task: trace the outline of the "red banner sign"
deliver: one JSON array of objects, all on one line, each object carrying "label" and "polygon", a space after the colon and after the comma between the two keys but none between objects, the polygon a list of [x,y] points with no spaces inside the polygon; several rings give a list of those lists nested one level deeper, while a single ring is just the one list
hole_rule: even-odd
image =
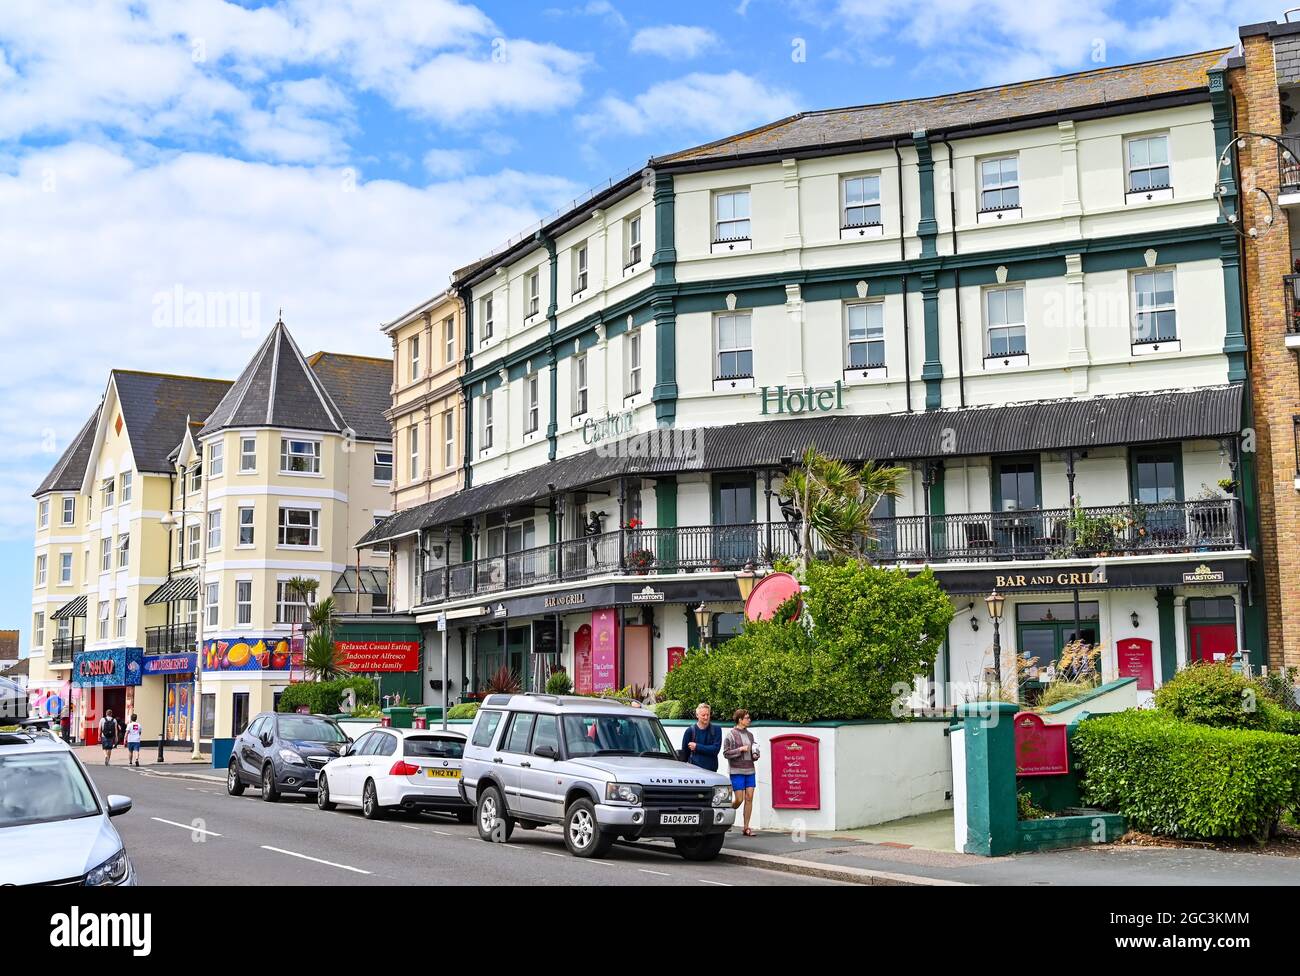
[{"label": "red banner sign", "polygon": [[1042,776],[1068,774],[1069,770],[1067,736],[1067,726],[1063,724],[1048,724],[1038,715],[1028,712],[1016,713],[1014,724],[1017,776]]},{"label": "red banner sign", "polygon": [[667,670],[671,671],[680,665],[685,655],[685,647],[677,646],[667,647]]},{"label": "red banner sign", "polygon": [[337,641],[336,646],[340,653],[340,662],[347,670],[360,673],[383,672],[409,672],[419,670],[419,642],[411,641]]},{"label": "red banner sign", "polygon": [[593,611],[591,628],[593,691],[597,693],[614,690],[618,687],[618,664],[619,642],[617,611],[610,609]]},{"label": "red banner sign", "polygon": [[815,737],[798,734],[775,737],[771,742],[772,806],[778,809],[820,809],[820,741]]},{"label": "red banner sign", "polygon": [[1143,638],[1127,638],[1117,642],[1117,657],[1118,673],[1120,677],[1133,677],[1138,679],[1138,690],[1147,691],[1154,690],[1153,655],[1153,641]]}]

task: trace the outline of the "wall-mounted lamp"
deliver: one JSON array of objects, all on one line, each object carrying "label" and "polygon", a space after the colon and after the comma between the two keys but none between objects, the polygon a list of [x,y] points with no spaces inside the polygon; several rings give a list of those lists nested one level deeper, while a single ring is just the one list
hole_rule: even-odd
[{"label": "wall-mounted lamp", "polygon": [[1136,610],[1132,610],[1130,615],[1133,626],[1136,630],[1140,625],[1140,619],[1138,614]]},{"label": "wall-mounted lamp", "polygon": [[976,616],[972,613],[969,618],[972,631],[977,633],[979,629],[979,622]]}]

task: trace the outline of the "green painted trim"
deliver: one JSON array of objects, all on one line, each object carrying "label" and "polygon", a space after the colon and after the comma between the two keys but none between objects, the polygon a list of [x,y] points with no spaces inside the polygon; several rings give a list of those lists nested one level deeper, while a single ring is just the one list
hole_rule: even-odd
[{"label": "green painted trim", "polygon": [[935,481],[930,488],[930,510],[932,517],[931,531],[933,550],[941,552],[946,549],[946,520],[942,517],[946,515],[946,472],[940,460]]},{"label": "green painted trim", "polygon": [[[462,467],[464,488],[470,488],[473,484],[473,432],[471,399],[462,374],[461,385],[464,408],[462,412],[463,436],[463,450]],[[472,288],[466,287],[460,293],[464,314],[463,337],[464,346],[463,355],[465,374],[473,370],[473,356],[474,298]]]},{"label": "green painted trim", "polygon": [[1162,678],[1166,681],[1172,678],[1177,671],[1175,613],[1174,608],[1174,594],[1172,589],[1162,588],[1157,590],[1156,598],[1158,617],[1158,633]]},{"label": "green painted trim", "polygon": [[655,248],[650,265],[654,270],[654,281],[656,285],[669,285],[675,282],[675,192],[673,175],[666,173],[656,173],[654,178],[653,201],[655,220]]},{"label": "green painted trim", "polygon": [[913,132],[913,147],[917,155],[919,188],[920,216],[917,227],[917,235],[921,243],[921,258],[937,257],[937,245],[938,225],[935,212],[934,162],[928,135],[924,129]]},{"label": "green painted trim", "polygon": [[678,392],[676,362],[676,313],[674,300],[670,298],[657,299],[652,307],[655,324],[655,381],[651,398],[655,408],[656,424],[660,427],[671,427],[675,421]]},{"label": "green painted trim", "polygon": [[[656,526],[660,528],[674,528],[678,526],[678,504],[677,481],[675,476],[654,478],[656,514]],[[656,557],[661,564],[673,565],[676,561],[678,551],[676,534],[669,533],[658,538],[656,542]]]},{"label": "green painted trim", "polygon": [[1244,330],[1244,317],[1241,303],[1240,250],[1238,242],[1225,240],[1221,244],[1220,256],[1224,289],[1226,330],[1223,350],[1229,361],[1228,378],[1230,382],[1245,381],[1247,374],[1247,345]]},{"label": "green painted trim", "polygon": [[[1232,139],[1233,119],[1233,108],[1223,69],[1212,69],[1207,72],[1214,134],[1216,159],[1221,158]],[[1226,170],[1218,169],[1219,189],[1225,215],[1235,215],[1237,211],[1237,197],[1236,158],[1232,155]]]},{"label": "green painted trim", "polygon": [[1015,852],[1030,852],[1084,846],[1115,841],[1124,834],[1126,827],[1123,815],[1099,812],[1092,814],[1052,817],[1036,820],[1016,821]]},{"label": "green painted trim", "polygon": [[925,384],[925,410],[935,410],[942,408],[942,380],[944,375],[940,351],[940,331],[938,302],[939,288],[936,274],[928,272],[920,275],[923,310],[923,330],[925,357],[921,374]]},{"label": "green painted trim", "polygon": [[1012,853],[1016,848],[1017,804],[1013,718],[1019,707],[1008,702],[970,702],[958,706],[956,711],[962,725],[965,751],[967,824],[967,835],[962,851],[987,857]]},{"label": "green painted trim", "polygon": [[1046,714],[1055,714],[1070,710],[1082,704],[1121,688],[1131,683],[1136,683],[1137,679],[1132,677],[1126,677],[1107,682],[1086,693],[1069,700],[1063,701],[1043,709]]}]

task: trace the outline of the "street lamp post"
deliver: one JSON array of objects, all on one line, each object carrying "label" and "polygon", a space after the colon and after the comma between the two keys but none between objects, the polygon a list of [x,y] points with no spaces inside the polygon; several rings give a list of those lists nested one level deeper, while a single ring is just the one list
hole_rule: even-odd
[{"label": "street lamp post", "polygon": [[1000,696],[1002,689],[1000,630],[1000,623],[1003,613],[1005,598],[995,588],[985,599],[989,615],[993,623],[993,650],[994,674]]},{"label": "street lamp post", "polygon": [[737,583],[742,603],[746,603],[756,584],[758,576],[754,562],[747,562],[737,576]]},{"label": "street lamp post", "polygon": [[199,719],[199,705],[202,673],[205,608],[203,602],[206,584],[207,514],[209,487],[207,472],[203,471],[203,486],[201,507],[197,509],[184,508],[186,467],[186,462],[201,464],[203,454],[199,453],[197,459],[183,451],[180,484],[182,506],[162,514],[160,523],[169,529],[188,514],[196,517],[199,530],[199,556],[197,572],[198,589],[196,595],[197,608],[195,628],[195,650],[194,687],[190,703],[190,728],[192,744],[191,762],[201,762]]},{"label": "street lamp post", "polygon": [[708,649],[711,643],[709,635],[709,627],[713,614],[713,612],[701,602],[693,612],[700,635],[701,647]]}]

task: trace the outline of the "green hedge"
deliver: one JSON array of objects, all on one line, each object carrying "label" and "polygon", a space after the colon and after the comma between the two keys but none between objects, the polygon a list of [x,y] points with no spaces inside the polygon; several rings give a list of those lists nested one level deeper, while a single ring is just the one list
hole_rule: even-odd
[{"label": "green hedge", "polygon": [[1156,707],[1179,720],[1215,727],[1264,728],[1267,720],[1260,706],[1262,699],[1258,689],[1246,678],[1225,662],[1214,664],[1197,663],[1182,669],[1155,692]]},{"label": "green hedge", "polygon": [[1085,802],[1122,814],[1132,828],[1149,833],[1192,839],[1267,837],[1283,812],[1300,806],[1300,737],[1238,728],[1216,728],[1180,721],[1160,711],[1131,711],[1090,718],[1080,723],[1070,743],[1082,770],[1082,791]]},{"label": "green hedge", "polygon": [[473,719],[476,715],[479,709],[479,703],[475,702],[466,702],[454,706],[449,709],[447,713],[448,720],[457,719]]},{"label": "green hedge", "polygon": [[671,699],[656,703],[653,707],[653,711],[658,718],[672,720],[688,718],[686,706],[680,701]]},{"label": "green hedge", "polygon": [[375,679],[359,676],[321,682],[303,682],[292,684],[282,692],[278,707],[279,712],[294,712],[305,705],[311,713],[332,715],[340,712],[344,693],[349,688],[356,690],[357,705],[377,705],[377,685]]}]

